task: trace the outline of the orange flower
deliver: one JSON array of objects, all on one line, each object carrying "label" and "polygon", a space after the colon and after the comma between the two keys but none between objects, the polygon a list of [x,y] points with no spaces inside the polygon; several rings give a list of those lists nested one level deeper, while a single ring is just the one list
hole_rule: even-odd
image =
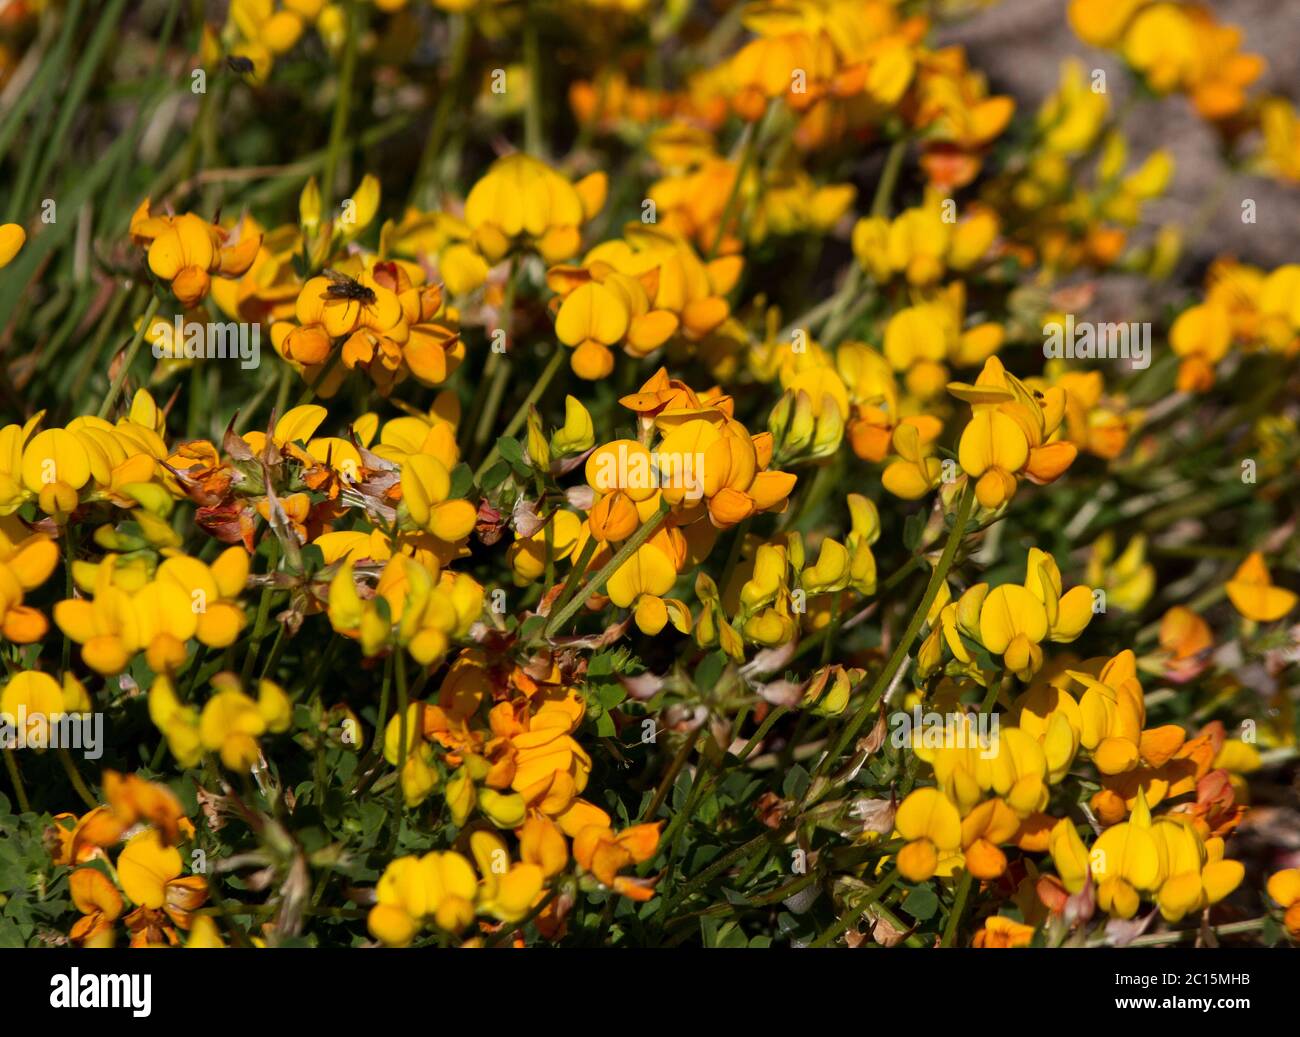
[{"label": "orange flower", "polygon": [[1208,656],[1214,644],[1212,633],[1207,623],[1193,611],[1183,606],[1173,606],[1162,617],[1159,629],[1159,641],[1161,648],[1169,657],[1165,665],[1166,676],[1181,683],[1192,679],[1204,670],[1209,664]]},{"label": "orange flower", "polygon": [[227,278],[236,278],[245,274],[256,258],[261,245],[262,235],[240,234],[238,241],[231,243],[232,233],[191,213],[174,216],[156,216],[152,214],[149,200],[145,198],[132,217],[130,230],[137,243],[148,246],[148,265],[155,275],[171,284],[172,291],[183,306],[192,307],[201,302],[209,292],[214,274]]},{"label": "orange flower", "polygon": [[608,826],[597,824],[587,825],[574,837],[573,850],[575,858],[584,871],[591,873],[605,886],[632,899],[642,901],[650,899],[654,891],[651,881],[617,875],[622,869],[650,859],[657,849],[662,822],[635,825],[616,835]]},{"label": "orange flower", "polygon": [[1250,554],[1227,583],[1226,590],[1229,598],[1239,613],[1248,619],[1259,622],[1272,622],[1282,618],[1294,608],[1297,602],[1297,595],[1293,592],[1273,585],[1261,552],[1255,551]]},{"label": "orange flower", "polygon": [[114,924],[123,911],[124,903],[121,894],[104,873],[93,867],[80,867],[73,871],[69,880],[70,893],[74,904],[83,916],[72,927],[69,937],[76,946],[111,947],[115,939]]},{"label": "orange flower", "polygon": [[1028,947],[1035,933],[1035,928],[998,915],[987,918],[983,928],[976,933],[973,939],[972,946],[980,948],[1005,948]]}]

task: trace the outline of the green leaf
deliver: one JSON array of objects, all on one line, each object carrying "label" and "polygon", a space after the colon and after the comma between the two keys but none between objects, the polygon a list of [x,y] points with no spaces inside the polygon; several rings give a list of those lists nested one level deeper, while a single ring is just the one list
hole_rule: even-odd
[{"label": "green leaf", "polygon": [[498,460],[483,475],[481,484],[484,489],[493,489],[500,485],[511,473],[511,466],[508,461]]},{"label": "green leaf", "polygon": [[711,653],[704,658],[697,667],[694,676],[694,682],[697,688],[706,689],[712,689],[718,682],[727,663],[727,656],[719,650]]},{"label": "green leaf", "polygon": [[513,465],[525,465],[523,451],[518,441],[512,437],[503,436],[498,439],[496,444],[498,452],[505,460]]},{"label": "green leaf", "polygon": [[811,780],[809,774],[801,765],[796,764],[786,773],[783,783],[783,794],[785,798],[797,800],[803,796]]},{"label": "green leaf", "polygon": [[939,900],[933,889],[928,885],[921,885],[910,888],[903,902],[903,908],[917,921],[926,921],[934,917],[939,907]]},{"label": "green leaf", "polygon": [[450,480],[449,499],[466,498],[473,484],[473,473],[468,464],[461,462],[454,467],[450,474]]}]

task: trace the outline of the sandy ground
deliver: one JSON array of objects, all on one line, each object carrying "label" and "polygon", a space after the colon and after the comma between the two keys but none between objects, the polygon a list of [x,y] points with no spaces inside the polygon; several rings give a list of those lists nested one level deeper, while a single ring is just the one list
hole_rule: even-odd
[{"label": "sandy ground", "polygon": [[[1127,122],[1132,159],[1139,159],[1152,149],[1167,148],[1174,154],[1178,170],[1168,195],[1147,209],[1151,222],[1194,225],[1206,200],[1221,191],[1199,239],[1188,243],[1189,260],[1200,264],[1217,254],[1228,253],[1269,268],[1297,258],[1296,238],[1300,235],[1300,190],[1257,176],[1236,173],[1220,185],[1225,167],[1218,153],[1216,134],[1201,121],[1183,97],[1138,101]],[[1087,46],[1074,35],[1065,19],[1066,0],[1007,0],[944,29],[939,39],[966,45],[973,65],[987,72],[992,87],[1015,97],[1022,111],[1033,112],[1056,84],[1062,58],[1076,54],[1089,69],[1104,68],[1117,105],[1124,103],[1129,87],[1127,74],[1117,56]],[[1210,5],[1218,19],[1244,29],[1244,49],[1263,55],[1269,66],[1256,88],[1294,98],[1300,90],[1300,0],[1214,0]],[[1242,200],[1255,199],[1259,221],[1252,226],[1241,222]]]}]

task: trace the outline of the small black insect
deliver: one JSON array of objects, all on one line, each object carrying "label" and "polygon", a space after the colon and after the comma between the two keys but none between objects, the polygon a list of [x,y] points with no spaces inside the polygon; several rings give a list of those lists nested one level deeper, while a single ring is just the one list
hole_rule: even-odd
[{"label": "small black insect", "polygon": [[245,75],[253,72],[255,67],[253,61],[248,57],[237,55],[231,55],[226,57],[226,64],[230,70],[237,74]]},{"label": "small black insect", "polygon": [[329,281],[325,294],[326,298],[355,301],[365,305],[371,305],[377,300],[373,290],[354,279],[346,275],[330,269],[324,269],[323,274]]}]

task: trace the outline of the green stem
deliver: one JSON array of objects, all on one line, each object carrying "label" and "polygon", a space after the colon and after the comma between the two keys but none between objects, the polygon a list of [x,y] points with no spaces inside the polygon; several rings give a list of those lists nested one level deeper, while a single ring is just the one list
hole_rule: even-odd
[{"label": "green stem", "polygon": [[24,814],[31,811],[30,802],[21,775],[16,758],[16,750],[10,749],[2,749],[0,753],[4,756],[6,765],[16,796],[19,808],[19,812]]},{"label": "green stem", "polygon": [[674,757],[668,770],[659,784],[653,797],[641,817],[642,821],[651,821],[666,799],[672,785],[685,764],[703,732],[704,725],[700,724],[686,739]]},{"label": "green stem", "polygon": [[394,665],[396,677],[399,718],[399,733],[400,741],[398,749],[397,772],[397,780],[395,784],[395,795],[397,806],[398,827],[400,827],[400,818],[404,804],[401,776],[404,770],[408,751],[409,699],[404,651],[400,645],[394,649]]},{"label": "green stem", "polygon": [[[358,765],[346,790],[346,794],[353,795],[360,794],[374,779],[378,772],[378,761],[382,756],[385,737],[386,720],[394,669],[394,656],[390,654],[385,663],[380,700],[372,742],[364,758]],[[372,773],[368,781],[364,777],[368,771]]]},{"label": "green stem", "polygon": [[[834,297],[820,337],[822,344],[828,346],[837,343],[846,326],[852,321],[858,307],[850,308],[850,304],[859,294],[863,277],[862,269],[855,258],[849,266],[841,286]],[[880,179],[877,184],[870,211],[872,217],[886,218],[889,213],[893,196],[907,150],[908,142],[906,137],[895,140],[886,156]]]},{"label": "green stem", "polygon": [[907,655],[954,561],[974,504],[973,485],[968,481],[963,493],[942,555],[932,574],[923,597],[898,643],[867,697],[816,769],[815,776],[821,776],[856,738]]},{"label": "green stem", "polygon": [[662,526],[670,509],[665,500],[656,515],[642,524],[636,532],[624,543],[620,549],[585,585],[566,606],[553,616],[545,630],[546,637],[551,638],[568,622],[588,598],[600,592],[609,578]]},{"label": "green stem", "polygon": [[706,261],[715,258],[725,236],[727,226],[735,214],[735,208],[739,203],[744,180],[757,157],[760,130],[772,108],[768,105],[760,119],[746,127],[746,135],[741,158],[732,187],[724,205],[716,236],[705,257]]},{"label": "green stem", "polygon": [[895,141],[888,152],[882,172],[873,200],[870,212],[873,217],[887,217],[890,210],[893,194],[900,174],[908,143],[907,137]]},{"label": "green stem", "polygon": [[159,298],[155,294],[144,314],[123,360],[97,413],[98,418],[105,419],[115,404],[135,358],[160,304]]},{"label": "green stem", "polygon": [[[1193,928],[1140,936],[1130,942],[1128,946],[1134,947],[1143,946],[1157,946],[1175,943],[1199,936],[1199,929]],[[1236,935],[1260,931],[1266,926],[1269,920],[1266,915],[1255,919],[1218,925],[1208,926],[1216,937]],[[1088,943],[1090,947],[1106,946],[1105,940]]]},{"label": "green stem", "polygon": [[[476,452],[486,445],[509,378],[510,370],[505,353],[493,350],[488,356],[475,403],[472,446]],[[513,310],[518,278],[521,265],[512,260],[507,276],[500,319],[500,329],[505,333],[505,346],[508,350],[512,326]]]},{"label": "green stem", "polygon": [[323,367],[318,377],[313,381],[305,384],[303,389],[299,396],[295,406],[303,406],[312,402],[316,399],[318,387],[323,389],[327,382],[342,359],[343,349],[340,344],[333,352]]},{"label": "green stem", "polygon": [[60,745],[56,752],[62,766],[78,794],[89,809],[94,809],[99,806],[98,800],[91,792],[76,768],[75,764],[67,748]]},{"label": "green stem", "polygon": [[[540,377],[505,427],[503,437],[513,437],[526,421],[529,410],[544,393],[566,359],[566,350],[557,347]],[[473,474],[476,484],[499,455],[498,447],[494,444]]]},{"label": "green stem", "polygon": [[686,898],[695,890],[700,888],[754,851],[770,841],[784,839],[793,828],[793,823],[787,822],[774,831],[764,831],[715,861],[685,883],[664,910],[665,915],[677,904]]},{"label": "green stem", "polygon": [[[241,670],[241,683],[246,684],[250,678],[265,635],[265,626],[269,615],[271,599],[275,592],[273,584],[269,582],[264,587],[260,598],[253,631]],[[273,576],[278,564],[279,551],[277,542],[273,539],[267,573],[268,577]]]},{"label": "green stem", "polygon": [[953,945],[973,880],[969,870],[964,870],[959,881],[952,909],[946,923],[939,947],[952,947]]},{"label": "green stem", "polygon": [[743,763],[763,741],[774,725],[791,710],[789,706],[783,705],[770,711],[738,755],[738,762]]},{"label": "green stem", "polygon": [[453,39],[448,80],[439,95],[434,117],[411,191],[411,204],[426,202],[432,203],[433,199],[420,196],[427,181],[433,176],[446,134],[455,100],[460,94],[460,86],[467,64],[473,33],[472,23],[466,15],[453,16]]},{"label": "green stem", "polygon": [[330,135],[324,175],[321,184],[322,212],[331,212],[333,205],[333,196],[342,146],[346,134],[354,75],[356,66],[359,30],[357,0],[345,0],[345,32],[344,49]]},{"label": "green stem", "polygon": [[587,541],[572,567],[558,596],[552,607],[552,611],[560,611],[568,602],[579,581],[586,571],[591,559],[599,545],[597,540],[589,535]]},{"label": "green stem", "polygon": [[828,946],[854,925],[867,909],[889,890],[898,879],[898,872],[892,869],[885,877],[871,889],[833,925],[819,935],[810,946],[815,949]]}]

